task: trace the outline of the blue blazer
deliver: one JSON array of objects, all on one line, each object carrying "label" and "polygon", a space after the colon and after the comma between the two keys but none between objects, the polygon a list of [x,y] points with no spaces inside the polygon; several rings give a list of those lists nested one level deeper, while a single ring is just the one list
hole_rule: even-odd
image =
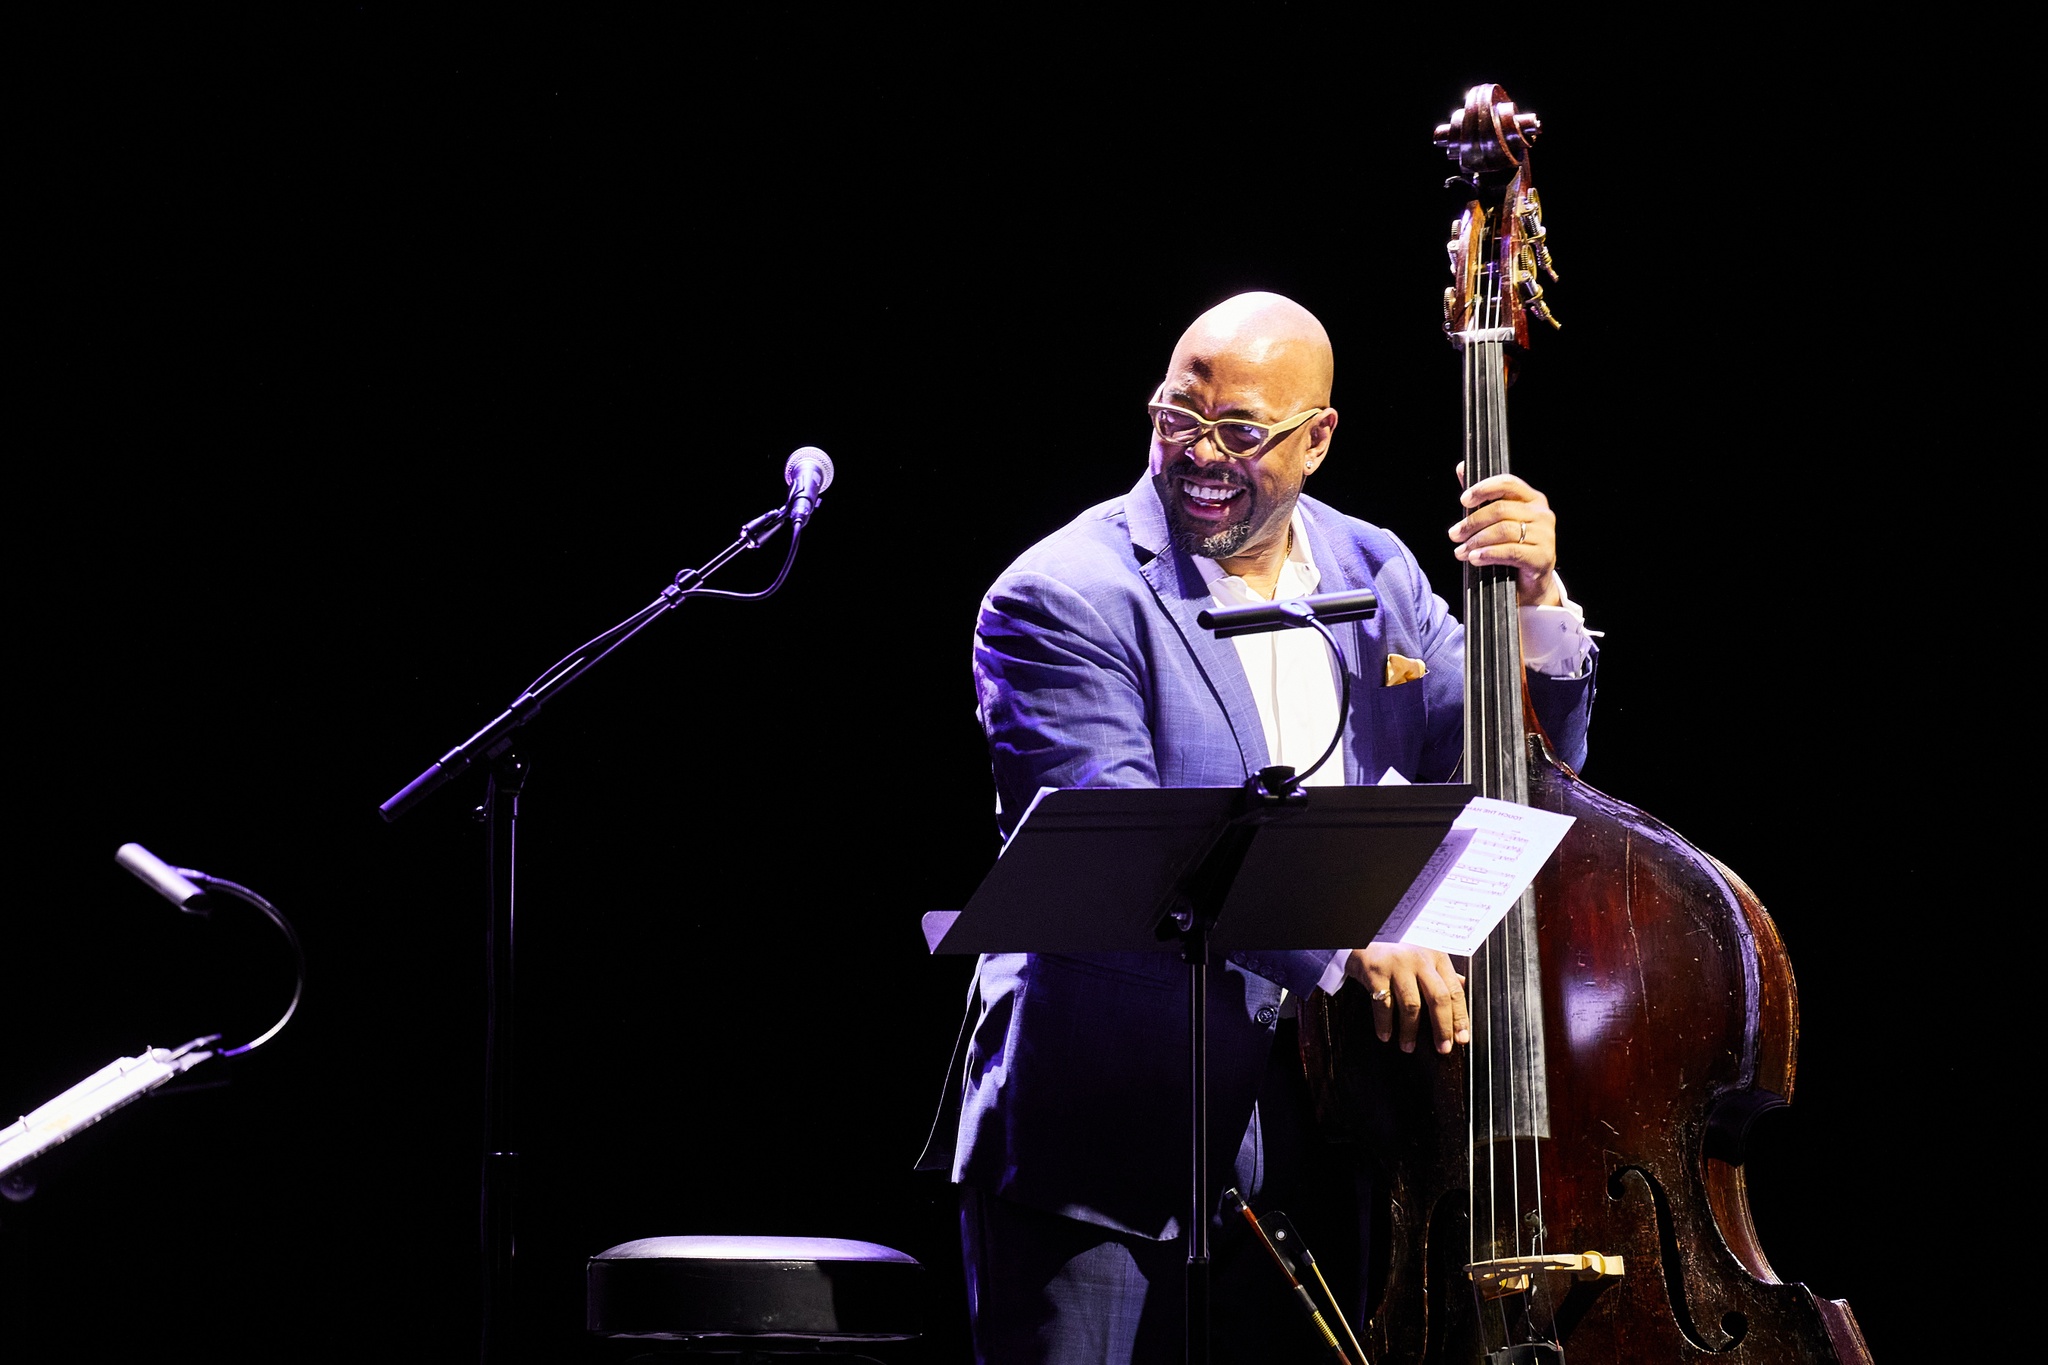
[{"label": "blue blazer", "polygon": [[[1124,497],[1098,505],[1025,553],[998,578],[981,605],[972,657],[979,715],[988,737],[1004,837],[1042,786],[1236,786],[1268,763],[1262,725],[1235,647],[1197,626],[1211,593],[1191,558],[1171,548],[1166,516],[1148,475]],[[1028,1205],[1153,1239],[1179,1236],[1188,1183],[1185,966],[1174,953],[1117,955],[1000,954],[980,959],[962,1037],[966,1047],[920,1165]],[[1354,676],[1342,752],[1346,783],[1371,784],[1390,766],[1412,781],[1452,781],[1462,754],[1462,631],[1405,546],[1389,533],[1306,497],[1299,501],[1322,592],[1371,586],[1380,598],[1376,617],[1333,628]],[[1212,1169],[1226,1169],[1248,1125],[1274,1030],[1282,988],[1305,996],[1329,964],[1331,950],[1234,953],[1211,979],[1208,1021]],[[1529,677],[1537,710],[1561,757],[1580,766],[1593,690],[1591,665],[1575,680]],[[1383,685],[1389,652],[1424,661],[1427,676],[1393,687]]]}]

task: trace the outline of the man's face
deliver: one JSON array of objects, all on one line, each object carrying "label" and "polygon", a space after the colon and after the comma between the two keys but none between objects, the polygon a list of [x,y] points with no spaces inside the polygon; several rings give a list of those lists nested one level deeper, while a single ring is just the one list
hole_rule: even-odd
[{"label": "man's face", "polygon": [[[1152,478],[1167,512],[1175,546],[1181,551],[1222,561],[1256,555],[1277,545],[1284,549],[1288,523],[1308,472],[1320,458],[1327,437],[1322,420],[1314,419],[1277,438],[1251,457],[1232,457],[1218,447],[1210,433],[1187,445],[1168,442],[1154,434],[1151,451]],[[1230,355],[1185,358],[1177,355],[1157,400],[1191,411],[1210,421],[1231,418],[1272,425],[1316,404],[1294,391],[1301,387],[1283,352],[1254,359]]]}]

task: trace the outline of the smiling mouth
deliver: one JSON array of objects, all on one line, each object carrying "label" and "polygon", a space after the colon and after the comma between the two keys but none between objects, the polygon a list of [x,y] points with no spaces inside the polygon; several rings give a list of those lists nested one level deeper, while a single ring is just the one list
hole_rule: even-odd
[{"label": "smiling mouth", "polygon": [[1193,514],[1204,519],[1220,519],[1229,514],[1232,504],[1247,490],[1238,485],[1199,482],[1183,475],[1175,479],[1182,494],[1182,505]]}]

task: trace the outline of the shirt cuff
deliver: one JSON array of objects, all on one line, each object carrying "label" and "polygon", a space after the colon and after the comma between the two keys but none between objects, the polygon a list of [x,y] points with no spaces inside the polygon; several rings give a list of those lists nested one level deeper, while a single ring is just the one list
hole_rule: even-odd
[{"label": "shirt cuff", "polygon": [[1560,601],[1557,605],[1522,606],[1518,609],[1524,667],[1552,678],[1567,679],[1581,677],[1594,641],[1585,627],[1583,609],[1569,598],[1561,578],[1556,578]]},{"label": "shirt cuff", "polygon": [[1345,978],[1345,969],[1350,950],[1338,950],[1318,982],[1318,987],[1329,995],[1335,995],[1342,986]]}]

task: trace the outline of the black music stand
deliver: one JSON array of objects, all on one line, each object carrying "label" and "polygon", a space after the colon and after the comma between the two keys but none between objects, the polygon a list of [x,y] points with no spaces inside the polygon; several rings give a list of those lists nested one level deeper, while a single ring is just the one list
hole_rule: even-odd
[{"label": "black music stand", "polygon": [[1364,945],[1377,934],[1474,794],[1468,784],[1289,788],[1290,770],[1268,770],[1238,788],[1065,789],[1042,791],[964,910],[926,915],[926,937],[933,953],[1180,951],[1189,966],[1190,1153],[1192,1165],[1188,1225],[1187,1360],[1206,1364],[1209,1358],[1209,1255],[1206,1051],[1206,987],[1210,953],[1216,949],[1293,950]]}]

